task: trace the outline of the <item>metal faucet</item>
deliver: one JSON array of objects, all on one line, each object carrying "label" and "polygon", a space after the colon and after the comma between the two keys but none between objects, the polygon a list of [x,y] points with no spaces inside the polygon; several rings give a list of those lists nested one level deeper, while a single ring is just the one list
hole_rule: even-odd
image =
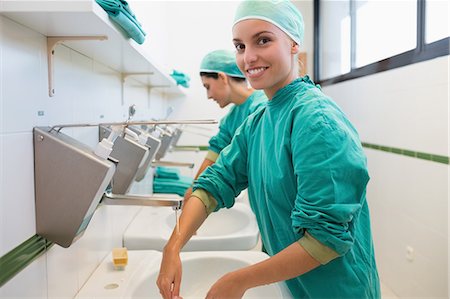
[{"label": "metal faucet", "polygon": [[181,209],[183,201],[183,197],[177,196],[172,197],[168,196],[158,196],[150,195],[152,196],[140,195],[118,194],[114,194],[108,191],[103,194],[102,203],[109,205],[132,205],[143,206],[166,207],[171,207],[175,210]]}]

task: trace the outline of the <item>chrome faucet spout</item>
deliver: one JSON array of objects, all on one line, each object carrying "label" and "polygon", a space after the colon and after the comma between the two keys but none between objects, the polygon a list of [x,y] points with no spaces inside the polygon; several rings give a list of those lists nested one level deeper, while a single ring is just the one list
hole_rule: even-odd
[{"label": "chrome faucet spout", "polygon": [[105,192],[103,196],[102,203],[108,205],[132,205],[143,206],[166,207],[171,207],[175,210],[181,209],[183,201],[183,198],[179,196],[172,196],[168,195],[164,196],[146,195],[117,194],[109,192]]}]

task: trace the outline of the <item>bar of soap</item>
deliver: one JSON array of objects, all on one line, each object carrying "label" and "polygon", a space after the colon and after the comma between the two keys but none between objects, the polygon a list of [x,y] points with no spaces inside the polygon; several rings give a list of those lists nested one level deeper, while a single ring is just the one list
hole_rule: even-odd
[{"label": "bar of soap", "polygon": [[116,269],[124,269],[128,262],[128,259],[127,248],[113,248],[112,253],[113,264]]}]

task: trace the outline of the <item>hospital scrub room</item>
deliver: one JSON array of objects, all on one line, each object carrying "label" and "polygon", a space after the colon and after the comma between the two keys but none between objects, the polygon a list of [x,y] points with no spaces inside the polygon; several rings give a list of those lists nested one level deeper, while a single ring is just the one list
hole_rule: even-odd
[{"label": "hospital scrub room", "polygon": [[78,0],[0,0],[0,298],[185,298],[359,298],[449,298],[450,128],[450,45],[449,2],[445,0],[238,0],[234,1]]}]

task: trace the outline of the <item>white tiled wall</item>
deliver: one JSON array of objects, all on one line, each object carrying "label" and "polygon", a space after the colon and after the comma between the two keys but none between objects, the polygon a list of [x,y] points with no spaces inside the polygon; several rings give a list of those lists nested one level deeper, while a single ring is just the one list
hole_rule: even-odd
[{"label": "white tiled wall", "polygon": [[[385,285],[401,298],[448,298],[448,249],[449,165],[404,156],[366,148],[371,179],[369,183],[367,196],[371,213],[373,234],[380,277]],[[449,156],[449,76],[448,72],[449,56],[428,61],[325,87],[323,91],[336,100],[358,129],[362,141],[375,144],[446,156]],[[407,246],[414,248],[414,259],[411,261],[406,258]]]},{"label": "white tiled wall", "polygon": [[354,80],[347,81],[324,88],[327,94],[334,98],[348,115],[358,129],[363,141],[371,143],[448,156],[448,97],[449,77],[448,73],[449,56],[443,57],[384,72]]},{"label": "white tiled wall", "polygon": [[[137,104],[136,120],[158,118],[164,115],[168,105],[163,95],[139,85],[130,77],[126,81],[123,99],[121,88],[121,78],[119,73],[80,54],[63,45],[57,46],[55,57],[55,97],[48,97],[47,72],[46,41],[45,37],[0,15],[0,191],[0,257],[35,234],[34,181],[32,133],[33,127],[72,123],[94,123],[126,120],[129,105]],[[26,268],[0,289],[0,297],[5,298],[29,297],[40,298],[70,298],[74,296],[103,258],[110,252],[111,248],[121,246],[123,231],[139,209],[138,207],[122,207],[100,206],[83,236],[68,249],[56,245]],[[96,144],[98,136],[97,130],[92,128],[84,129],[65,129],[64,132],[91,146]]]},{"label": "white tiled wall", "polygon": [[[447,199],[448,169],[447,165],[381,152],[368,149],[369,168],[372,178],[368,191],[368,199],[371,207],[372,223],[379,270],[384,282],[401,297],[447,297],[447,245],[448,241],[447,228]],[[406,246],[414,247],[414,261],[406,260]]]},{"label": "white tiled wall", "polygon": [[0,251],[2,255],[35,234],[34,195],[34,186],[32,140],[32,134],[30,133],[11,133],[3,134],[2,142],[1,146],[3,150],[2,168],[4,172],[1,191],[1,207],[0,211],[3,222],[0,229],[3,241],[2,247]]}]

